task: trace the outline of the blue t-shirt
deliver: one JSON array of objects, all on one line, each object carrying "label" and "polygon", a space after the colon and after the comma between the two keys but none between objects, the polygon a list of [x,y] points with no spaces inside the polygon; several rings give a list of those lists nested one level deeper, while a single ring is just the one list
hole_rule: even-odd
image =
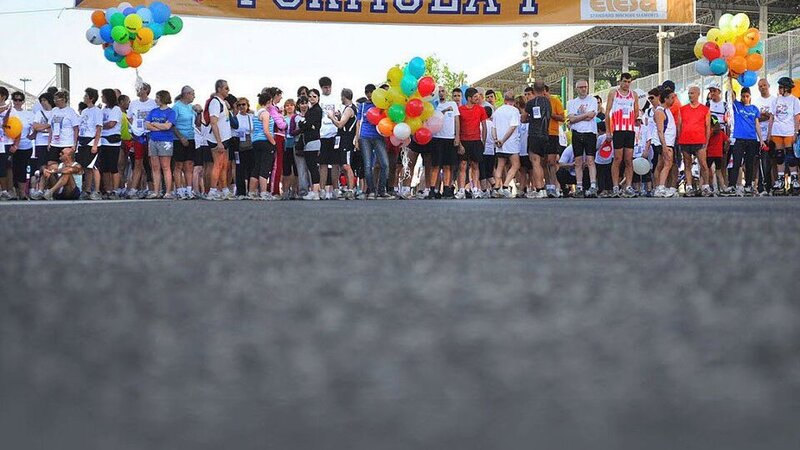
[{"label": "blue t-shirt", "polygon": [[174,124],[176,128],[187,140],[194,140],[194,123],[196,114],[193,109],[191,104],[186,104],[181,101],[177,101],[173,107],[176,117]]},{"label": "blue t-shirt", "polygon": [[381,137],[377,131],[376,126],[370,123],[366,118],[366,114],[371,108],[375,106],[372,102],[363,102],[359,107],[357,113],[357,119],[361,121],[361,129],[360,138],[368,139],[371,138],[377,138]]},{"label": "blue t-shirt", "polygon": [[[168,122],[174,125],[176,122],[176,114],[174,110],[170,108],[163,109],[157,108],[149,112],[146,118],[146,122],[163,124]],[[151,131],[149,135],[151,141],[162,142],[172,142],[174,138],[174,134],[172,129],[164,131]]]},{"label": "blue t-shirt", "polygon": [[272,116],[264,109],[260,109],[253,118],[252,142],[264,141],[268,140],[263,127],[263,122],[260,117],[264,113],[269,119],[267,128],[271,134],[274,134],[274,120]]},{"label": "blue t-shirt", "polygon": [[733,137],[736,139],[743,139],[756,140],[758,139],[755,127],[756,118],[757,120],[760,116],[760,112],[759,108],[753,105],[745,105],[739,101],[733,101],[734,125]]}]

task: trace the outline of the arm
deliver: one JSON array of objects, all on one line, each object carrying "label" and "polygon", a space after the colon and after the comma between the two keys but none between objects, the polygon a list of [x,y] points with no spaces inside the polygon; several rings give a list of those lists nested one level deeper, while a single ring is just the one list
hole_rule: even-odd
[{"label": "arm", "polygon": [[482,120],[484,121],[481,121],[481,139],[485,146],[487,135],[487,131],[486,120]]},{"label": "arm", "polygon": [[759,142],[762,143],[764,142],[761,131],[760,122],[758,118],[756,118],[755,121],[755,128],[757,136]]},{"label": "arm", "polygon": [[659,110],[655,112],[654,117],[657,127],[657,131],[662,147],[666,148],[667,145],[664,133],[664,123],[666,119],[665,113]]},{"label": "arm", "polygon": [[98,150],[98,144],[100,141],[102,131],[103,127],[99,123],[96,127],[96,130],[91,149],[91,153],[95,154]]},{"label": "arm", "polygon": [[335,116],[332,112],[328,112],[328,116],[332,121],[337,128],[343,128],[348,121],[353,115],[352,108],[347,107],[342,115],[341,120],[337,120]]},{"label": "arm", "polygon": [[273,118],[275,125],[276,130],[286,132],[287,128],[287,124],[283,116],[275,105],[271,105],[273,106],[269,110],[270,114]]},{"label": "arm", "polygon": [[607,99],[606,114],[605,123],[606,121],[606,134],[609,139],[612,135],[612,126],[611,113],[613,106],[614,99],[614,95],[613,89],[608,95]]},{"label": "arm", "polygon": [[460,115],[459,118],[455,120],[454,121],[454,127],[455,131],[454,136],[454,146],[458,147],[461,145],[460,138]]},{"label": "arm", "polygon": [[[552,110],[551,119],[556,121],[559,122],[564,122],[565,118],[565,112],[562,104],[561,110],[559,113],[557,109],[553,111]],[[560,100],[557,104],[557,105],[560,104]]]},{"label": "arm", "polygon": [[80,126],[76,125],[74,126],[73,127],[73,134],[74,138],[73,149],[77,149],[78,147],[79,127]]},{"label": "arm", "polygon": [[500,146],[506,142],[516,131],[518,126],[514,125],[516,126],[511,126],[500,141]]}]

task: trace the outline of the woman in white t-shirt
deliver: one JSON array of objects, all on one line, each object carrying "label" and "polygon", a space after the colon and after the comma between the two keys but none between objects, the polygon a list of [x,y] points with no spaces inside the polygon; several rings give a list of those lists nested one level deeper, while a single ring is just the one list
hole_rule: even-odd
[{"label": "woman in white t-shirt", "polygon": [[[119,154],[121,147],[121,140],[122,112],[118,105],[118,99],[116,93],[113,89],[103,89],[101,93],[102,101],[105,106],[102,111],[103,117],[103,123],[101,135],[101,145],[96,166],[102,176],[104,186],[111,199],[117,199],[122,197],[122,192],[120,191]],[[95,194],[99,192],[100,177],[95,178]]]},{"label": "woman in white t-shirt", "polygon": [[236,105],[238,126],[234,132],[236,138],[238,138],[238,157],[236,163],[236,189],[237,195],[240,199],[245,197],[248,192],[249,181],[252,176],[253,169],[255,165],[252,136],[253,130],[253,114],[250,110],[249,100],[243,96],[237,99]]},{"label": "woman in white t-shirt", "polygon": [[69,96],[68,92],[63,90],[58,92],[54,95],[55,107],[52,112],[52,116],[50,120],[50,133],[48,145],[47,160],[48,168],[55,170],[60,162],[61,151],[67,149],[76,150],[78,140],[80,121],[80,117],[75,110],[68,105]]},{"label": "woman in white t-shirt", "polygon": [[40,175],[35,186],[31,186],[31,197],[35,199],[40,199],[43,194],[44,188],[44,177],[42,175],[47,165],[48,144],[50,137],[50,127],[49,123],[52,117],[52,110],[55,104],[53,96],[49,93],[44,93],[38,98],[40,107],[34,113],[32,127],[32,137],[34,145],[34,150],[30,162],[30,171],[33,175],[37,169]]},{"label": "woman in white t-shirt", "polygon": [[11,94],[13,108],[10,115],[19,119],[22,125],[22,130],[20,136],[14,141],[10,147],[12,155],[12,167],[13,179],[17,194],[19,199],[26,199],[25,184],[27,180],[27,173],[28,167],[33,150],[33,143],[30,138],[32,132],[31,128],[33,121],[33,114],[23,108],[25,99],[25,95],[18,91]]}]

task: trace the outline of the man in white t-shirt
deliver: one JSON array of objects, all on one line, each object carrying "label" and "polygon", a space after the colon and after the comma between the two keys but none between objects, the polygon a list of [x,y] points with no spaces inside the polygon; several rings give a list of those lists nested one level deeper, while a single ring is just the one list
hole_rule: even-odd
[{"label": "man in white t-shirt", "polygon": [[[766,78],[762,78],[757,83],[759,94],[752,97],[752,104],[759,108],[761,114],[759,118],[759,122],[761,127],[761,135],[765,137],[768,135],[770,118],[772,118],[772,104],[776,97],[770,94],[770,84]],[[760,171],[758,179],[758,190],[760,195],[767,195],[772,186],[772,181],[773,159],[771,155],[774,151],[774,143],[768,140],[766,151],[763,147],[759,155]]]},{"label": "man in white t-shirt", "polygon": [[[520,125],[520,111],[515,105],[515,97],[513,91],[506,91],[504,95],[504,104],[497,109],[492,116],[494,125],[493,134],[495,141],[495,152],[497,163],[494,173],[495,186],[492,196],[496,198],[512,198],[510,185],[520,167],[519,146],[519,134],[517,129]],[[503,174],[507,161],[511,164],[504,178]]]},{"label": "man in white t-shirt", "polygon": [[[589,89],[588,80],[581,79],[576,82],[577,98],[572,99],[567,102],[567,112],[572,134],[572,145],[575,165],[576,185],[576,197],[597,198],[597,176],[595,162],[597,139],[597,123],[595,119],[597,112],[597,102],[595,98],[588,95]],[[583,184],[583,169],[584,161],[588,169],[590,181],[590,186],[584,195]]]},{"label": "man in white t-shirt", "polygon": [[[344,151],[337,138],[338,128],[328,115],[330,113],[337,117],[341,117],[342,106],[340,97],[332,95],[332,80],[328,77],[324,76],[319,79],[320,93],[319,104],[323,112],[320,130],[320,151],[319,155],[320,173],[320,184],[326,188],[326,198],[333,199],[334,193],[338,192],[338,183],[340,168],[344,161]],[[331,180],[328,180],[328,172],[326,168],[331,165]],[[331,190],[327,188],[330,181]]]},{"label": "man in white t-shirt", "polygon": [[791,186],[793,194],[800,194],[800,183],[797,176],[798,166],[798,159],[795,155],[793,147],[800,125],[800,100],[791,93],[794,86],[793,80],[787,77],[783,77],[778,80],[778,97],[773,101],[771,110],[773,115],[769,122],[768,137],[775,145],[775,156],[777,167],[777,178],[773,186],[773,194],[780,195],[785,194],[785,165],[789,166],[791,173]]},{"label": "man in white t-shirt", "polygon": [[228,149],[232,135],[229,110],[225,100],[230,91],[227,81],[219,79],[215,84],[215,94],[209,99],[207,106],[210,132],[208,136],[208,142],[214,162],[211,177],[208,198],[215,200],[229,199],[233,194],[228,188],[226,177],[229,165]]},{"label": "man in white t-shirt", "polygon": [[454,190],[452,184],[452,167],[458,163],[457,149],[460,144],[460,134],[459,105],[461,101],[462,94],[459,88],[452,89],[452,101],[446,101],[446,89],[441,85],[438,92],[439,102],[436,110],[442,113],[444,117],[442,128],[432,136],[432,169],[431,184],[434,194],[438,185],[438,176],[440,167],[443,171],[444,185],[442,196],[446,198],[454,198]]},{"label": "man in white t-shirt", "polygon": [[143,83],[137,92],[137,99],[131,101],[127,110],[127,114],[129,123],[129,129],[134,156],[134,166],[128,193],[128,197],[133,197],[140,186],[143,174],[147,173],[147,180],[149,185],[152,185],[151,172],[146,168],[149,168],[149,158],[145,157],[147,153],[147,131],[145,127],[146,118],[150,111],[157,108],[155,100],[148,98],[151,91],[151,87],[148,83]]}]

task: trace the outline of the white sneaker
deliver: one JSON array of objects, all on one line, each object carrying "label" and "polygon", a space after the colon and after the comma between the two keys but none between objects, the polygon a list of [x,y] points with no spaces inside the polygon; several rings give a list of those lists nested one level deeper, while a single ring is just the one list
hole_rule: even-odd
[{"label": "white sneaker", "polygon": [[465,192],[463,189],[458,191],[455,194],[455,199],[465,199],[466,197]]},{"label": "white sneaker", "polygon": [[223,200],[222,194],[216,189],[211,189],[207,195],[206,198],[208,200],[215,201],[219,201]]},{"label": "white sneaker", "polygon": [[475,199],[481,199],[485,196],[483,196],[483,192],[479,190],[473,190],[472,195],[474,200]]},{"label": "white sneaker", "polygon": [[176,199],[176,197],[173,193],[169,192],[163,196],[163,199],[168,200],[172,200]]},{"label": "white sneaker", "polygon": [[421,191],[419,191],[417,192],[416,197],[417,199],[422,200],[426,198],[429,194],[429,189],[425,189]]},{"label": "white sneaker", "polygon": [[670,198],[678,196],[678,193],[677,188],[671,187],[666,189],[666,193],[665,196],[666,198]]},{"label": "white sneaker", "polygon": [[47,201],[53,200],[53,192],[49,189],[43,193],[42,198],[45,200],[49,200]]},{"label": "white sneaker", "polygon": [[511,190],[504,188],[499,191],[502,197],[506,199],[511,199],[513,196],[513,194]]},{"label": "white sneaker", "polygon": [[321,199],[320,195],[317,192],[311,191],[305,196],[301,198],[304,200],[316,201]]}]

